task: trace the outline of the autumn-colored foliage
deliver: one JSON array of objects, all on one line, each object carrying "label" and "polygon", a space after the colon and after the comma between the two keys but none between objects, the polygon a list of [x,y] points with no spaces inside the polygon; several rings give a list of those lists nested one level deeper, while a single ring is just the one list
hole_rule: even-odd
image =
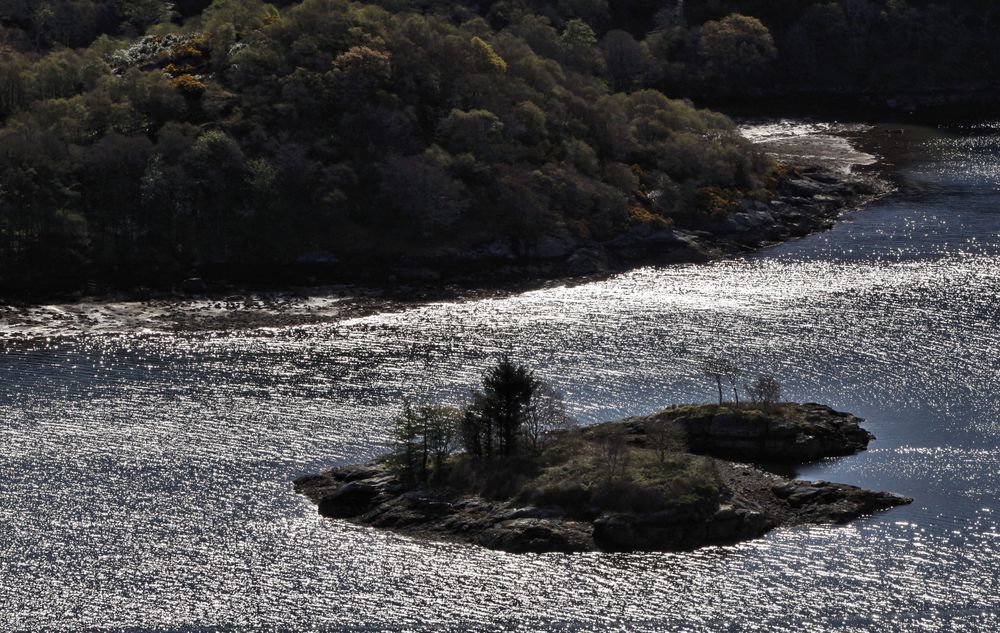
[{"label": "autumn-colored foliage", "polygon": [[487,70],[501,74],[506,73],[508,68],[507,62],[500,56],[490,44],[478,36],[473,36],[471,40],[472,47],[478,56],[480,65]]},{"label": "autumn-colored foliage", "polygon": [[351,80],[368,82],[375,81],[384,81],[389,79],[391,75],[391,56],[386,52],[366,46],[354,46],[337,56],[333,62],[334,68],[343,73]]},{"label": "autumn-colored foliage", "polygon": [[628,215],[632,223],[637,224],[650,224],[662,228],[668,228],[673,225],[673,221],[658,214],[654,213],[643,207],[637,205],[629,208]]},{"label": "autumn-colored foliage", "polygon": [[[726,118],[642,86],[648,54],[635,55],[635,43],[621,33],[605,43],[608,29],[576,12],[593,1],[548,3],[563,19],[539,19],[520,14],[456,20],[439,2],[422,12],[406,9],[411,3],[306,0],[269,4],[263,0],[215,0],[197,17],[155,27],[151,34],[126,42],[105,38],[84,49],[62,48],[31,56],[15,53],[0,63],[0,278],[22,262],[19,253],[74,254],[74,270],[91,277],[133,275],[140,283],[187,274],[197,265],[281,267],[315,253],[347,258],[471,252],[493,243],[499,253],[570,240],[611,241],[634,228],[698,227],[708,213],[724,212],[772,173]],[[69,247],[50,240],[53,232],[74,237]],[[461,2],[449,4],[472,16],[481,8]],[[89,0],[46,0],[70,8]],[[44,50],[45,42],[10,40]]]},{"label": "autumn-colored foliage", "polygon": [[171,80],[171,85],[186,96],[198,96],[204,93],[207,89],[206,85],[190,74],[183,74]]},{"label": "autumn-colored foliage", "polygon": [[725,215],[735,210],[744,196],[737,191],[729,189],[724,189],[715,185],[699,187],[696,191],[696,205],[704,214],[712,216],[720,216]]},{"label": "autumn-colored foliage", "polygon": [[174,59],[193,58],[201,58],[204,54],[202,50],[190,44],[180,44],[172,49],[171,54]]},{"label": "autumn-colored foliage", "polygon": [[196,69],[192,64],[180,64],[170,63],[164,68],[164,72],[175,77],[181,75],[189,74]]}]

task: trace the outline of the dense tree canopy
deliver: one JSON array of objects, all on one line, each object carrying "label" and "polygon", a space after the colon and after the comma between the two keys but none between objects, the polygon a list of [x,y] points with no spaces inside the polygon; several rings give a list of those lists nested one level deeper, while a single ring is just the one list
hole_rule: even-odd
[{"label": "dense tree canopy", "polygon": [[[487,21],[469,10],[459,17],[420,10],[402,1],[386,6],[342,0],[305,0],[280,9],[258,1],[217,0],[181,26],[161,21],[143,39],[111,39],[156,13],[118,10],[87,48],[69,49],[39,38],[23,51],[7,53],[0,82],[5,124],[0,130],[0,255],[8,283],[15,273],[27,280],[61,274],[67,282],[85,275],[139,281],[177,278],[201,267],[293,262],[314,254],[446,252],[501,240],[516,252],[559,230],[594,239],[608,239],[638,222],[680,220],[703,213],[698,192],[707,186],[732,192],[735,199],[760,187],[768,166],[738,138],[727,120],[639,86],[640,47],[627,33],[612,31],[600,41],[581,17],[561,27],[526,11]],[[570,2],[582,16],[603,16],[602,3]],[[605,62],[611,69],[611,90],[604,76]]]},{"label": "dense tree canopy", "polygon": [[[897,94],[943,90],[996,88],[1000,76],[1000,46],[993,35],[1000,26],[1000,5],[989,0],[717,0],[702,2],[674,0],[658,13],[650,13],[644,41],[660,75],[649,82],[676,94],[711,97],[714,55],[705,55],[707,46],[725,55],[718,36],[728,32],[721,40],[737,41],[733,26],[747,34],[741,37],[744,57],[721,66],[730,79],[738,72],[748,72],[755,81],[727,87],[729,93],[751,95],[779,91]],[[748,46],[746,35],[760,43]],[[774,51],[764,42],[773,38]]]},{"label": "dense tree canopy", "polygon": [[706,97],[752,95],[779,85],[863,90],[953,85],[994,77],[1000,56],[993,37],[1000,13],[991,1],[892,0],[716,0],[705,2],[634,0],[487,1],[387,0],[236,1],[0,0],[0,287],[73,287],[90,278],[134,283],[169,283],[206,267],[255,268],[353,256],[439,255],[481,249],[521,254],[552,235],[605,241],[641,225],[695,224],[763,191],[772,167],[738,137],[728,119],[666,96]]}]

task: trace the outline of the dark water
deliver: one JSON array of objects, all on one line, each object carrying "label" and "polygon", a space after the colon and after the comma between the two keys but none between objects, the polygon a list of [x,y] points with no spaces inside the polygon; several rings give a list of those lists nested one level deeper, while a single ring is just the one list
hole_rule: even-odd
[{"label": "dark water", "polygon": [[[948,133],[917,133],[894,141],[907,188],[847,219],[834,230],[751,257],[707,266],[644,269],[599,282],[471,303],[439,304],[331,325],[225,333],[76,335],[47,341],[14,334],[0,360],[0,630],[305,630],[994,631],[1000,629],[1000,236],[1000,129],[984,126]],[[466,546],[426,543],[319,518],[307,502],[291,493],[290,479],[308,471],[376,456],[387,443],[387,406],[403,397],[459,399],[488,358],[508,349],[563,388],[574,413],[587,422],[645,413],[668,403],[710,399],[713,388],[698,375],[700,354],[724,354],[782,378],[790,398],[819,401],[859,413],[879,439],[867,453],[809,467],[801,475],[887,489],[917,498],[914,504],[844,526],[778,530],[755,542],[685,554],[512,556]]]}]

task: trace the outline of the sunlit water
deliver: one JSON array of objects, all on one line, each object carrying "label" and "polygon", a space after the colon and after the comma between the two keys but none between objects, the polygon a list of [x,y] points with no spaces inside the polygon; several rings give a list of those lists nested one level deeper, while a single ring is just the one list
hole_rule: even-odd
[{"label": "sunlit water", "polygon": [[[50,341],[15,336],[0,360],[0,630],[365,630],[994,631],[1000,629],[1000,440],[1000,136],[989,127],[922,140],[908,149],[905,190],[845,219],[835,230],[742,259],[709,265],[646,269],[575,287],[547,289],[502,299],[440,304],[334,324],[225,333],[79,335]],[[879,439],[867,453],[809,467],[800,474],[910,494],[917,502],[846,526],[781,529],[756,542],[683,554],[515,556],[466,546],[429,543],[319,518],[310,504],[290,492],[293,477],[328,466],[373,458],[388,443],[388,418],[401,397],[459,400],[485,362],[508,350],[562,387],[575,414],[587,422],[645,413],[668,403],[710,399],[713,388],[698,374],[701,355],[723,354],[782,378],[790,398],[821,401],[862,415]]]}]

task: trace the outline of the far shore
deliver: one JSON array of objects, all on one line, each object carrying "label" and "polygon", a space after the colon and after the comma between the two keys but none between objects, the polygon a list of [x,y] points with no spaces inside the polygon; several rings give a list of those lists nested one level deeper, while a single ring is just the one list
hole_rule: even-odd
[{"label": "far shore", "polygon": [[[93,294],[44,300],[22,296],[0,305],[0,318],[9,328],[42,336],[70,335],[74,332],[136,330],[161,331],[235,330],[262,327],[289,327],[337,321],[405,309],[430,302],[477,300],[550,287],[590,283],[640,266],[701,263],[747,254],[831,228],[843,213],[860,208],[894,189],[878,164],[850,173],[811,164],[806,156],[790,160],[798,164],[770,203],[746,203],[743,210],[712,230],[669,230],[653,234],[636,234],[613,245],[576,245],[568,257],[554,258],[488,259],[474,261],[409,258],[396,262],[348,264],[340,273],[322,272],[317,276],[290,275],[284,282],[251,283],[192,278],[172,289],[99,290]],[[793,140],[782,145],[783,152],[795,151]]]}]

